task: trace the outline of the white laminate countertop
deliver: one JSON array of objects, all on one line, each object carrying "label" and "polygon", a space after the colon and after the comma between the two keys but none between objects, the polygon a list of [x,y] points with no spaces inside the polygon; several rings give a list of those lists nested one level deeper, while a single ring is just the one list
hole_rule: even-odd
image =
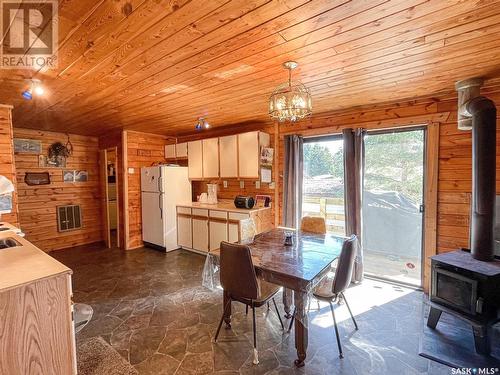
[{"label": "white laminate countertop", "polygon": [[203,209],[223,211],[233,212],[240,213],[251,213],[270,209],[270,207],[263,207],[257,208],[255,207],[251,209],[244,209],[236,208],[233,201],[227,200],[219,200],[218,204],[206,204],[197,202],[193,202],[182,204],[178,204],[177,207],[199,208]]},{"label": "white laminate countertop", "polygon": [[4,223],[14,230],[0,232],[0,239],[12,238],[19,242],[22,246],[4,249],[0,249],[0,292],[15,288],[35,282],[39,280],[66,273],[72,273],[71,269],[67,267],[44,252],[20,236],[16,234],[16,228],[6,223]]}]

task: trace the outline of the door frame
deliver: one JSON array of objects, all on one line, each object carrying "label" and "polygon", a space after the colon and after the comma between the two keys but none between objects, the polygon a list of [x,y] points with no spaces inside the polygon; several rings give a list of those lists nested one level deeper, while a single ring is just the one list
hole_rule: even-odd
[{"label": "door frame", "polygon": [[101,173],[101,182],[103,195],[102,202],[102,213],[104,232],[105,230],[104,241],[107,248],[111,248],[110,224],[109,203],[108,168],[107,170],[108,152],[114,151],[115,155],[115,173],[116,195],[117,236],[117,247],[119,248],[121,244],[120,241],[120,209],[119,168],[118,147],[110,147],[100,151]]}]

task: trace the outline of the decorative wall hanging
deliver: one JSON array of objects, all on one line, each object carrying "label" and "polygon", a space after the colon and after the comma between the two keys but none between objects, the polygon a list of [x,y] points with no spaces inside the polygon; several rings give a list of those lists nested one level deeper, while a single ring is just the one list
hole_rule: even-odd
[{"label": "decorative wall hanging", "polygon": [[64,171],[63,172],[63,181],[66,183],[83,182],[87,182],[88,180],[88,172],[84,170],[66,170]]},{"label": "decorative wall hanging", "polygon": [[42,143],[40,140],[30,139],[26,139],[14,138],[13,142],[14,144],[14,152],[16,153],[37,154],[41,154],[42,152]]},{"label": "decorative wall hanging", "polygon": [[50,184],[50,176],[49,172],[27,172],[26,171],[24,180],[27,185],[31,186],[42,185],[46,185]]},{"label": "decorative wall hanging", "polygon": [[39,167],[44,168],[48,167],[61,168],[65,168],[66,166],[66,158],[61,156],[57,157],[54,159],[49,159],[47,156],[43,155],[39,155]]}]

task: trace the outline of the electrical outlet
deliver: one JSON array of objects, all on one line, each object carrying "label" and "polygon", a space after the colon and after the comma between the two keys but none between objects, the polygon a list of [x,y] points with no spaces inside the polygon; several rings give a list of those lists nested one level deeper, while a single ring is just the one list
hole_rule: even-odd
[{"label": "electrical outlet", "polygon": [[133,168],[128,168],[128,174],[134,174],[135,173],[135,169]]},{"label": "electrical outlet", "polygon": [[223,187],[226,188],[228,187],[228,182],[227,181],[223,181]]},{"label": "electrical outlet", "polygon": [[256,189],[260,189],[261,185],[260,181],[256,181],[255,184]]},{"label": "electrical outlet", "polygon": [[269,189],[275,189],[275,182],[270,182],[269,185]]},{"label": "electrical outlet", "polygon": [[244,189],[245,185],[245,183],[242,179],[240,182],[240,189]]}]

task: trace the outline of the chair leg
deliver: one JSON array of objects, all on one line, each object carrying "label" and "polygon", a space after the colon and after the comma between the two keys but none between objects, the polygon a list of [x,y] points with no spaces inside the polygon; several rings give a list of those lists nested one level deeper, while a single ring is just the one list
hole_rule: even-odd
[{"label": "chair leg", "polygon": [[248,315],[248,305],[244,305],[246,306],[246,315]]},{"label": "chair leg", "polygon": [[279,311],[274,298],[272,298],[272,301],[274,305],[276,312],[282,328],[283,331],[284,329],[284,327],[283,322],[280,315]]},{"label": "chair leg", "polygon": [[270,305],[268,301],[267,303],[267,311],[271,310],[270,309]]},{"label": "chair leg", "polygon": [[334,325],[335,332],[336,334],[336,338],[338,346],[339,352],[339,357],[342,358],[344,357],[342,350],[337,324],[335,314],[332,303],[330,301],[330,308],[332,313]]},{"label": "chair leg", "polygon": [[254,341],[253,356],[253,364],[255,365],[259,364],[258,354],[257,347],[256,327],[256,321],[255,308],[252,302],[253,325],[253,337]]},{"label": "chair leg", "polygon": [[290,332],[293,326],[295,318],[295,314],[296,310],[294,307],[294,310],[292,314],[292,318],[291,318],[288,330],[288,332]]},{"label": "chair leg", "polygon": [[345,296],[342,292],[341,294],[348,310],[350,314],[352,320],[354,324],[356,330],[358,330],[358,326],[356,321],[353,315],[349,305]]},{"label": "chair leg", "polygon": [[224,308],[224,310],[218,326],[217,330],[214,340],[215,343],[217,341],[224,318],[225,315],[228,307],[231,303],[231,300],[229,300]]}]

